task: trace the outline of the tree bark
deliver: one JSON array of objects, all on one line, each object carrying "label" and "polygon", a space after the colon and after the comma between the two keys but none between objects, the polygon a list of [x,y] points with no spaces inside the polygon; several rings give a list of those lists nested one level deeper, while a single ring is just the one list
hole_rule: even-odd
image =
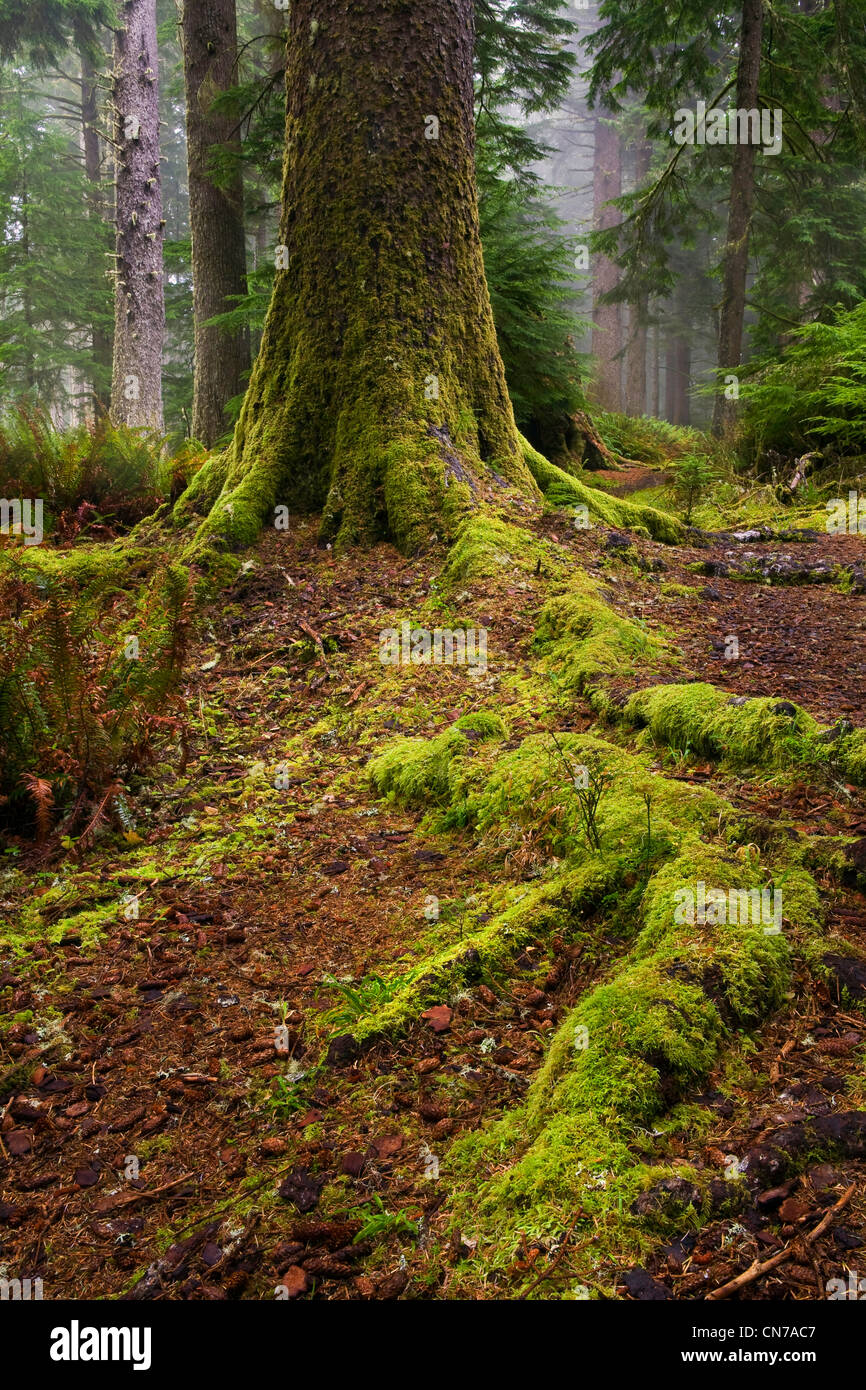
[{"label": "tree bark", "polygon": [[239,157],[240,142],[231,113],[212,109],[217,97],[236,82],[237,28],[235,0],[184,0],[182,20],[193,288],[195,348],[192,435],[210,448],[226,430],[225,404],[242,391],[243,376],[249,367],[249,331],[243,328],[230,333],[205,324],[208,320],[233,308],[232,297],[246,295],[247,285],[242,170],[238,159],[231,179],[217,186],[211,174],[211,161],[216,145],[226,147]]},{"label": "tree bark", "polygon": [[[749,236],[755,192],[755,169],[756,145],[749,143],[738,143],[734,147],[727,236],[724,257],[722,297],[720,311],[718,366],[722,374],[735,374],[741,360],[749,250]],[[737,109],[750,110],[757,109],[763,33],[763,0],[743,0],[737,75]],[[723,386],[716,392],[713,421],[713,431],[720,435],[733,423],[736,408],[733,401],[726,398]]]},{"label": "tree bark", "polygon": [[204,465],[182,501],[180,512],[211,507],[203,533],[235,546],[250,543],[274,507],[323,512],[322,535],[342,545],[388,537],[411,554],[468,504],[479,479],[511,483],[536,493],[521,451],[494,329],[481,252],[473,160],[473,0],[352,0],[295,0],[291,7],[287,75],[287,149],[275,287],[259,353],[231,448],[223,460]]},{"label": "tree bark", "polygon": [[[101,228],[107,219],[103,186],[102,155],[98,126],[99,116],[99,73],[92,60],[86,36],[78,25],[75,35],[79,53],[82,124],[81,133],[85,172],[88,184],[88,214]],[[91,392],[95,409],[100,412],[104,409],[106,388],[110,381],[112,362],[112,343],[110,334],[97,317],[91,324],[91,350],[95,370],[91,382]]]},{"label": "tree bark", "polygon": [[115,32],[114,59],[114,95],[116,156],[115,201],[116,244],[115,325],[111,405],[112,422],[133,427],[163,431],[161,364],[164,327],[163,239],[158,98],[158,69],[155,0],[126,0],[120,11],[125,24]]},{"label": "tree bark", "polygon": [[658,322],[653,325],[652,338],[651,398],[650,405],[650,414],[655,418],[659,418],[660,414],[660,330]]},{"label": "tree bark", "polygon": [[[629,337],[625,357],[625,408],[630,415],[642,416],[647,410],[647,357],[648,335],[647,331],[649,294],[645,289],[629,307]],[[652,148],[647,141],[641,141],[635,152],[634,163],[634,187],[639,188],[650,170]]]},{"label": "tree bark", "polygon": [[684,337],[677,335],[668,340],[666,354],[666,418],[673,424],[688,425],[690,420],[690,400],[688,392],[691,366],[691,358],[690,345]]},{"label": "tree bark", "polygon": [[[604,409],[615,411],[620,409],[622,397],[621,387],[623,334],[620,304],[600,303],[602,295],[616,288],[619,277],[618,266],[606,257],[594,256],[592,331],[591,349],[596,365],[593,393],[596,402]],[[615,125],[599,115],[595,119],[595,142],[593,196],[593,222],[596,230],[604,230],[619,222],[619,214],[614,207],[606,206],[609,200],[620,196],[622,188],[621,143]]]}]

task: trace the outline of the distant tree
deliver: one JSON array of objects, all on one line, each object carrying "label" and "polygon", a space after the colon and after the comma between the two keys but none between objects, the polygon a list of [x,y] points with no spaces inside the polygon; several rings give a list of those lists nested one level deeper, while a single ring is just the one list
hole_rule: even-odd
[{"label": "distant tree", "polygon": [[[186,123],[194,314],[195,349],[192,435],[210,447],[227,429],[226,403],[241,392],[244,373],[249,370],[249,330],[244,326],[215,326],[210,321],[230,310],[247,292],[243,178],[240,157],[239,121],[225,94],[237,84],[237,25],[235,0],[184,0],[182,12],[182,38],[186,99]],[[213,162],[218,153],[236,155],[219,177]]]},{"label": "distant tree", "polygon": [[113,84],[115,159],[115,222],[116,226],[114,347],[111,400],[112,422],[163,432],[162,379],[162,353],[165,316],[163,278],[163,230],[160,157],[157,32],[155,0],[125,0],[122,25],[115,30]]}]

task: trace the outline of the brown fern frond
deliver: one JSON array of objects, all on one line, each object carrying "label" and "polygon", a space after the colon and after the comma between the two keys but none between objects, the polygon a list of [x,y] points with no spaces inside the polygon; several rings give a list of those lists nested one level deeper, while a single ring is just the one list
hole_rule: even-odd
[{"label": "brown fern frond", "polygon": [[54,797],[51,785],[48,781],[31,773],[24,773],[21,779],[35,805],[35,812],[37,832],[37,838],[40,842],[47,838],[51,828],[51,813],[54,803]]}]

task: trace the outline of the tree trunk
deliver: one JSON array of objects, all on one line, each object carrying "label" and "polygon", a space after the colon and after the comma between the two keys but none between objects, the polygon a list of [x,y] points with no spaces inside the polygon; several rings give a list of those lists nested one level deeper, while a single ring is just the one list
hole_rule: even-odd
[{"label": "tree trunk", "polygon": [[[648,343],[647,320],[649,293],[645,290],[630,304],[629,321],[629,337],[625,357],[625,408],[630,415],[642,416],[647,410],[647,349]],[[650,168],[652,151],[648,141],[641,141],[634,154],[634,188],[640,188]]]},{"label": "tree trunk", "polygon": [[295,0],[291,7],[287,76],[287,150],[275,287],[259,353],[230,451],[201,470],[182,502],[181,512],[213,505],[204,532],[233,545],[249,544],[277,505],[296,511],[323,510],[322,535],[342,545],[388,537],[411,553],[470,501],[478,479],[506,481],[534,493],[509,402],[483,268],[473,164],[473,0],[352,0]]},{"label": "tree trunk", "polygon": [[652,338],[651,398],[650,405],[650,413],[655,418],[660,418],[660,330],[658,322],[653,325]]},{"label": "tree trunk", "polygon": [[[749,236],[755,190],[754,180],[756,145],[749,143],[738,143],[734,147],[727,236],[724,257],[723,288],[720,312],[718,367],[723,374],[736,374],[741,358],[748,265]],[[743,0],[737,76],[737,109],[747,110],[757,109],[763,32],[763,0]],[[736,412],[733,401],[726,398],[723,385],[716,393],[713,421],[714,432],[721,435],[733,421]]]},{"label": "tree trunk", "polygon": [[226,429],[225,405],[242,390],[243,375],[249,368],[249,331],[243,328],[231,333],[205,325],[206,321],[233,308],[232,296],[245,296],[247,287],[242,174],[239,160],[232,178],[217,187],[209,173],[215,146],[228,147],[237,157],[240,153],[240,142],[231,113],[213,111],[213,103],[220,94],[236,83],[237,30],[235,0],[185,0],[182,18],[195,338],[195,353],[192,434],[210,448]]},{"label": "tree trunk", "polygon": [[116,248],[115,328],[111,406],[112,422],[163,431],[161,365],[164,325],[163,240],[158,99],[158,71],[155,0],[127,0],[122,9],[126,25],[115,32],[114,89],[116,157],[115,198]]},{"label": "tree trunk", "polygon": [[[88,214],[99,227],[105,226],[106,210],[102,179],[102,154],[98,128],[99,114],[99,73],[93,62],[86,37],[78,27],[75,35],[80,57],[80,78],[82,125],[81,133],[85,172],[88,183]],[[91,326],[91,350],[94,367],[91,388],[94,408],[99,412],[103,409],[105,392],[111,376],[112,356],[112,337],[98,317],[94,317]]]},{"label": "tree trunk", "polygon": [[[616,288],[619,277],[618,266],[606,257],[595,255],[593,282],[593,322],[591,350],[597,364],[593,392],[596,402],[606,410],[619,410],[621,403],[621,375],[622,325],[620,305],[599,302],[602,295]],[[610,199],[620,196],[622,189],[621,154],[620,137],[613,123],[596,115],[593,196],[593,221],[596,230],[604,230],[616,224],[621,218],[615,207],[606,206]]]},{"label": "tree trunk", "polygon": [[688,392],[691,366],[691,356],[689,342],[683,337],[678,335],[668,339],[666,354],[666,368],[665,372],[666,418],[673,424],[688,425],[690,416],[690,400]]}]

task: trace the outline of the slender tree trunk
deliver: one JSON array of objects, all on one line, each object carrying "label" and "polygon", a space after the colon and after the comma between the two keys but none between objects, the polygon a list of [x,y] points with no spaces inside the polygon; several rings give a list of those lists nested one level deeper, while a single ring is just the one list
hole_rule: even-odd
[{"label": "slender tree trunk", "polygon": [[652,356],[650,413],[655,418],[660,418],[660,330],[658,322],[653,325],[652,336]]},{"label": "slender tree trunk", "polygon": [[691,354],[689,342],[679,334],[668,339],[666,355],[666,418],[673,424],[688,425],[690,417],[690,398],[688,393],[691,365]]},{"label": "slender tree trunk", "polygon": [[[606,257],[596,256],[594,260],[592,331],[592,351],[596,364],[594,398],[601,407],[608,410],[620,410],[622,396],[621,385],[622,318],[620,305],[599,302],[602,295],[616,288],[619,277],[618,266]],[[622,190],[621,147],[619,135],[613,123],[596,115],[593,193],[593,222],[596,230],[606,229],[620,221],[616,208],[606,206],[610,199],[618,197]]]},{"label": "slender tree trunk", "polygon": [[[102,155],[98,126],[99,116],[99,72],[92,60],[86,37],[77,28],[76,37],[80,60],[80,78],[82,125],[81,133],[85,172],[88,184],[88,216],[100,227],[104,227],[107,212],[103,186]],[[96,315],[91,322],[91,351],[94,368],[91,389],[94,406],[98,412],[103,408],[106,389],[111,380],[112,352],[111,334]]]},{"label": "slender tree trunk", "polygon": [[[195,337],[195,356],[192,434],[211,447],[227,427],[225,405],[242,390],[243,374],[249,369],[249,333],[246,328],[230,332],[205,325],[208,320],[233,308],[232,297],[245,295],[247,287],[242,173],[239,160],[240,142],[233,114],[213,110],[215,100],[236,82],[237,32],[235,0],[185,0],[182,19]],[[233,175],[217,187],[210,173],[215,146],[227,147],[237,158]]]},{"label": "slender tree trunk", "polygon": [[116,156],[115,200],[116,252],[115,325],[111,409],[113,423],[163,431],[161,364],[164,327],[163,243],[158,96],[158,71],[155,0],[126,0],[120,11],[126,23],[115,34],[114,61],[114,92]]},{"label": "slender tree trunk", "polygon": [[500,487],[503,479],[534,493],[513,419],[483,270],[473,163],[473,0],[352,0],[294,0],[291,10],[287,76],[287,150],[275,287],[261,346],[232,446],[225,457],[205,465],[181,502],[181,512],[211,508],[204,532],[235,546],[250,543],[275,507],[323,512],[322,533],[342,545],[388,536],[411,552],[468,505],[480,481]]},{"label": "slender tree trunk", "polygon": [[[649,296],[647,291],[643,291],[630,306],[629,319],[629,337],[625,357],[625,407],[629,414],[641,416],[647,411],[647,315]],[[634,187],[640,187],[649,171],[651,160],[651,145],[642,140],[635,151],[634,164]]]},{"label": "slender tree trunk", "polygon": [[630,335],[626,353],[626,409],[629,414],[637,416],[643,415],[647,408],[647,327],[646,318],[648,297],[644,294],[631,306],[629,328]]},{"label": "slender tree trunk", "polygon": [[[724,257],[723,288],[720,312],[718,367],[724,374],[735,374],[741,360],[749,249],[749,235],[754,201],[756,145],[749,143],[738,143],[734,148],[727,235]],[[738,110],[757,109],[763,32],[763,0],[743,0],[736,92]],[[733,422],[735,412],[733,401],[727,399],[723,388],[716,393],[713,422],[714,431],[721,434]]]}]

